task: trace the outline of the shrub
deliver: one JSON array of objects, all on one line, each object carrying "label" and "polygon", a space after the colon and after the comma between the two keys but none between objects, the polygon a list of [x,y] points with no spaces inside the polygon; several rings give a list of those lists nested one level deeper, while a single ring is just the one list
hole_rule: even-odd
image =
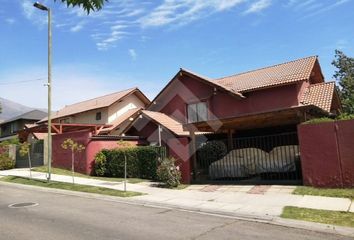
[{"label": "shrub", "polygon": [[104,176],[106,173],[106,155],[101,151],[102,152],[97,153],[95,157],[95,172],[97,176]]},{"label": "shrub", "polygon": [[354,119],[354,114],[350,114],[345,113],[341,114],[336,118],[339,120],[350,120]]},{"label": "shrub", "polygon": [[165,158],[161,163],[158,168],[157,171],[157,176],[158,180],[162,182],[166,187],[170,188],[177,187],[180,183],[181,177],[181,173],[178,166],[175,165],[175,159],[173,158]]},{"label": "shrub", "polygon": [[307,121],[302,124],[315,124],[320,123],[331,122],[335,121],[334,119],[326,117],[321,117],[323,118],[315,118]]},{"label": "shrub", "polygon": [[141,147],[119,148],[111,150],[103,150],[96,155],[95,160],[95,172],[98,176],[115,177],[124,177],[124,169],[125,155],[127,159],[127,177],[132,177],[150,179],[156,179],[156,173],[158,164],[158,160],[160,155],[160,149],[163,149],[158,147],[147,146],[145,147]]},{"label": "shrub", "polygon": [[6,170],[11,169],[15,167],[15,161],[8,156],[8,154],[2,153],[4,154],[0,154],[0,170]]},{"label": "shrub", "polygon": [[221,141],[213,140],[215,141],[211,141],[207,142],[200,147],[197,151],[198,160],[201,161],[211,163],[220,159],[226,155],[227,153],[227,148],[225,144]]}]

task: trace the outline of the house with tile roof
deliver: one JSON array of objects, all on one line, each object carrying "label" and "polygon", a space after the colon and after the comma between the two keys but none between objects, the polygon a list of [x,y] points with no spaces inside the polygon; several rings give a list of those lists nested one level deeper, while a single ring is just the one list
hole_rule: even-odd
[{"label": "house with tile roof", "polygon": [[[198,167],[196,152],[201,142],[206,142],[214,139],[224,139],[229,151],[235,148],[234,140],[239,137],[252,137],[276,133],[281,134],[297,131],[297,125],[312,118],[337,115],[341,110],[341,106],[334,82],[326,82],[322,73],[319,61],[316,55],[280,64],[216,79],[205,77],[185,69],[180,69],[177,73],[155,98],[147,108],[139,113],[123,132],[127,134],[143,136],[150,142],[155,144],[160,143],[167,145],[171,139],[182,139],[188,137],[190,144],[189,148],[192,156],[191,167],[195,174]],[[296,135],[291,144],[296,145]],[[280,145],[290,145],[289,141]],[[247,148],[255,148],[251,143]]]},{"label": "house with tile roof", "polygon": [[14,138],[18,137],[17,136],[18,131],[24,129],[27,124],[33,124],[38,121],[42,119],[43,117],[48,116],[46,112],[39,110],[35,109],[20,115],[4,121],[0,123],[0,142]]},{"label": "house with tile roof", "polygon": [[[151,101],[137,88],[128,89],[84,101],[68,105],[56,112],[52,116],[52,121],[54,124],[73,125],[105,125],[110,126],[100,129],[99,134],[104,135],[120,135],[122,130],[129,121],[129,118],[136,116],[138,112],[146,107]],[[37,123],[42,124],[48,122],[46,117]]]}]

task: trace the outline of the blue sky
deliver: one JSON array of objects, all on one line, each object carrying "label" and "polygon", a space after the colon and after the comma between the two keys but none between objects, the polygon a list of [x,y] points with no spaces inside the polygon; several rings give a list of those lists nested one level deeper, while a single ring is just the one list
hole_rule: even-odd
[{"label": "blue sky", "polygon": [[[340,49],[350,56],[354,56],[354,0],[116,0],[110,0],[100,12],[93,13],[88,16],[79,8],[68,8],[59,1],[45,0],[45,4],[53,9],[53,108],[58,109],[71,103],[136,86],[140,88],[152,99],[175,74],[182,67],[212,78],[216,78],[312,55],[318,55],[326,79],[331,80],[334,70],[330,63],[333,59],[335,49]],[[32,7],[33,2],[28,0],[0,0],[0,96],[33,107],[45,108],[47,104],[45,82],[47,63],[47,37],[46,13]],[[19,81],[40,80],[19,83]]]}]

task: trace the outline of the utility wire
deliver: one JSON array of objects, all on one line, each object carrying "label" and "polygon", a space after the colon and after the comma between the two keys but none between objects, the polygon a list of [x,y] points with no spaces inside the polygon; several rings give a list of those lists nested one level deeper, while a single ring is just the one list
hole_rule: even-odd
[{"label": "utility wire", "polygon": [[14,84],[25,83],[39,81],[45,80],[48,78],[36,78],[38,79],[27,80],[17,81],[11,82],[7,82],[1,83],[0,81],[0,85],[9,85]]}]

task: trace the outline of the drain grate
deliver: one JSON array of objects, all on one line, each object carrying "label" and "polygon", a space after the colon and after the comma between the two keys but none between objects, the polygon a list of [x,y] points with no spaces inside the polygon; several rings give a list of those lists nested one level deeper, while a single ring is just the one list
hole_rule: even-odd
[{"label": "drain grate", "polygon": [[34,207],[39,205],[38,203],[30,202],[25,202],[23,203],[17,203],[11,204],[7,207],[12,208],[21,208],[30,207]]}]

